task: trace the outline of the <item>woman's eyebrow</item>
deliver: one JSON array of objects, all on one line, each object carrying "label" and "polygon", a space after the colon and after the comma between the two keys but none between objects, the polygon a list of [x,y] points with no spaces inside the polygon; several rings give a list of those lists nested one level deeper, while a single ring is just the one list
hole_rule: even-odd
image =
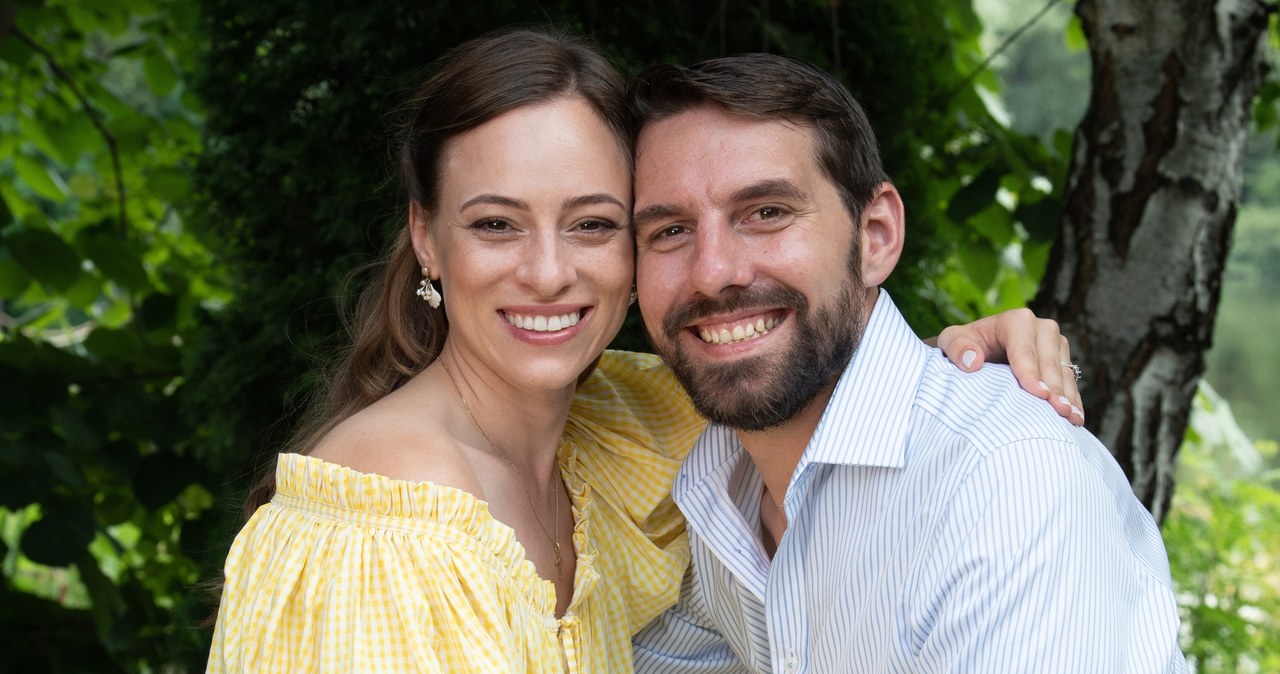
[{"label": "woman's eyebrow", "polygon": [[562,205],[562,210],[571,210],[583,206],[605,204],[612,204],[625,211],[628,210],[626,205],[612,195],[605,193],[590,194],[572,197],[565,200]]}]

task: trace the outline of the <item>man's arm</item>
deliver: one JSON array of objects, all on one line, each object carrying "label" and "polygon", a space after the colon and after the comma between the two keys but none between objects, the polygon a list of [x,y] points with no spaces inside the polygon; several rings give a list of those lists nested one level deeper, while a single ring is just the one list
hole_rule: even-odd
[{"label": "man's arm", "polygon": [[639,674],[746,674],[750,672],[733,653],[728,643],[707,620],[699,619],[700,612],[694,608],[693,568],[686,572],[679,603],[658,617],[634,637],[635,671]]}]

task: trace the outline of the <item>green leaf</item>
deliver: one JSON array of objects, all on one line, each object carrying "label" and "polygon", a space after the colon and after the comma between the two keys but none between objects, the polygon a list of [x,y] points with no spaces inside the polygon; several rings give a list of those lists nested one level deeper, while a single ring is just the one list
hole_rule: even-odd
[{"label": "green leaf", "polygon": [[134,363],[143,347],[136,333],[129,329],[108,329],[100,327],[93,330],[85,339],[83,344],[87,351],[105,364],[115,366]]},{"label": "green leaf", "polygon": [[173,90],[178,81],[177,74],[165,54],[157,49],[153,49],[148,51],[143,61],[145,75],[154,92],[159,96],[165,96]]},{"label": "green leaf", "polygon": [[102,185],[96,174],[82,173],[76,173],[69,178],[67,182],[69,188],[73,196],[80,200],[85,201],[92,199],[99,194]]},{"label": "green leaf", "polygon": [[68,566],[87,553],[87,547],[96,532],[92,512],[81,506],[61,505],[48,508],[41,519],[34,523],[23,533],[18,547],[31,561],[49,566]]},{"label": "green leaf", "polygon": [[70,117],[56,128],[51,134],[52,141],[58,148],[62,156],[73,162],[85,153],[105,148],[105,143],[98,130],[87,116],[83,114],[78,114]]},{"label": "green leaf", "polygon": [[1072,132],[1064,129],[1059,129],[1053,132],[1053,150],[1061,157],[1070,157],[1073,143],[1074,143],[1074,136]]},{"label": "green leaf", "polygon": [[20,229],[4,237],[4,243],[17,263],[23,267],[30,275],[57,291],[66,291],[81,277],[80,258],[72,248],[58,236],[46,230],[30,229]]},{"label": "green leaf", "polygon": [[120,619],[127,608],[120,589],[104,574],[95,559],[91,557],[82,557],[76,561],[76,568],[87,591],[92,599],[90,609],[100,635],[108,633]]},{"label": "green leaf", "polygon": [[174,296],[162,293],[154,293],[147,296],[143,302],[140,310],[142,321],[148,331],[161,331],[172,332],[176,327],[177,321],[178,301]]},{"label": "green leaf", "polygon": [[19,66],[26,64],[36,53],[24,43],[16,39],[0,39],[0,60]]},{"label": "green leaf", "polygon": [[126,239],[104,233],[99,229],[80,240],[80,247],[103,275],[119,284],[123,288],[134,291],[143,290],[150,287],[149,279],[141,261],[140,251]]},{"label": "green leaf", "polygon": [[69,3],[63,8],[73,29],[82,34],[92,33],[102,28],[102,12],[98,9],[85,6],[81,3]]},{"label": "green leaf", "polygon": [[1034,279],[1043,278],[1052,244],[1051,242],[1040,242],[1028,241],[1023,245],[1022,252],[1023,264],[1029,276]]},{"label": "green leaf", "polygon": [[42,161],[23,155],[18,155],[13,158],[15,169],[19,178],[34,192],[39,196],[52,201],[60,201],[66,197],[68,192],[60,177],[56,177]]},{"label": "green leaf", "polygon": [[74,463],[64,451],[60,442],[56,447],[46,450],[43,456],[56,482],[78,491],[84,487],[85,481],[78,464]]},{"label": "green leaf", "polygon": [[126,107],[122,112],[108,123],[108,127],[116,137],[118,151],[125,155],[139,153],[147,147],[149,133],[155,126],[154,121]]},{"label": "green leaf", "polygon": [[1073,14],[1069,20],[1067,26],[1064,36],[1065,43],[1071,51],[1086,51],[1088,48],[1088,42],[1082,27],[1079,17]]},{"label": "green leaf", "polygon": [[1011,214],[997,202],[993,202],[989,207],[970,217],[968,221],[972,231],[980,235],[997,248],[1002,248],[1013,240],[1016,235]]},{"label": "green leaf", "polygon": [[999,266],[999,254],[988,242],[976,239],[966,242],[962,242],[957,249],[957,255],[962,269],[970,278],[976,287],[985,291],[991,286],[995,279]]},{"label": "green leaf", "polygon": [[163,167],[148,171],[146,178],[147,188],[161,198],[171,203],[179,202],[186,197],[190,189],[190,179],[187,172],[173,168]]},{"label": "green leaf", "polygon": [[[98,302],[103,299],[104,290],[102,280],[98,275],[85,273],[79,276],[77,282],[63,292],[63,298],[74,308],[87,312]],[[83,322],[77,319],[74,323]]]},{"label": "green leaf", "polygon": [[43,463],[27,463],[17,467],[5,466],[3,472],[0,472],[0,506],[14,511],[47,498],[53,487],[51,478]]},{"label": "green leaf", "polygon": [[29,285],[32,278],[26,271],[11,258],[0,253],[0,297],[7,298],[17,298]]},{"label": "green leaf", "polygon": [[0,232],[8,225],[14,221],[14,217],[12,212],[9,208],[7,201],[2,194],[0,197]]},{"label": "green leaf", "polygon": [[1045,197],[1033,203],[1020,203],[1015,210],[1013,215],[1016,220],[1022,223],[1031,240],[1041,242],[1054,240],[1058,232],[1061,213],[1061,205],[1056,199]]},{"label": "green leaf", "polygon": [[136,509],[134,500],[127,489],[119,488],[100,490],[95,496],[95,513],[99,522],[108,527],[128,521],[133,515]]},{"label": "green leaf", "polygon": [[56,430],[71,446],[95,451],[101,446],[104,439],[101,434],[94,432],[79,413],[65,405],[57,405],[49,409],[50,418]]},{"label": "green leaf", "polygon": [[1002,173],[994,170],[987,170],[980,174],[953,195],[948,205],[946,213],[951,220],[957,223],[963,223],[969,218],[977,214],[995,201],[996,193],[1000,185],[1000,180]]},{"label": "green leaf", "polygon": [[22,114],[17,117],[19,130],[24,139],[40,151],[55,161],[65,163],[67,158],[62,155],[60,147],[52,141],[41,121],[26,114]]},{"label": "green leaf", "polygon": [[167,451],[159,451],[143,458],[134,476],[133,483],[134,492],[140,503],[148,509],[155,509],[170,502],[185,490],[187,486],[198,481],[200,473],[197,465],[189,458]]}]

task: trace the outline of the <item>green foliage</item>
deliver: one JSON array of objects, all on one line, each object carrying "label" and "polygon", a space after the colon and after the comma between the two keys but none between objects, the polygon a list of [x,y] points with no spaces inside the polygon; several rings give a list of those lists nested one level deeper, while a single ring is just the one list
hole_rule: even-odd
[{"label": "green foliage", "polygon": [[0,108],[0,368],[5,400],[0,406],[0,537],[4,571],[0,594],[0,670],[135,671],[202,657],[204,640],[193,628],[208,610],[190,586],[208,573],[208,532],[221,514],[210,510],[221,483],[189,457],[194,429],[178,415],[177,396],[184,389],[179,346],[198,338],[196,311],[221,305],[228,297],[215,280],[211,259],[179,215],[189,192],[189,172],[200,149],[200,108],[180,78],[200,51],[192,3],[166,0],[133,0],[117,3],[26,2],[1,6],[0,73],[6,104]]},{"label": "green foliage", "polygon": [[[341,343],[337,306],[361,285],[346,274],[375,257],[404,216],[388,145],[408,86],[443,49],[496,26],[547,21],[586,32],[630,70],[652,61],[692,61],[722,54],[765,49],[801,56],[840,74],[868,110],[889,168],[906,201],[912,235],[889,289],[919,330],[931,333],[947,322],[1025,303],[1042,271],[1057,222],[1069,138],[1009,129],[971,0],[797,1],[758,3],[563,0],[559,2],[407,3],[397,1],[274,3],[237,0],[25,0],[0,7],[0,232],[0,509],[0,670],[107,671],[200,670],[208,635],[194,628],[212,609],[193,583],[217,578],[248,476],[285,436],[321,362]],[[632,315],[616,345],[644,348],[637,317]],[[1260,107],[1276,100],[1271,86]]]},{"label": "green foliage", "polygon": [[1266,467],[1276,461],[1277,444],[1273,441],[1250,443],[1236,425],[1226,402],[1205,383],[1196,396],[1188,437],[1182,449],[1177,490],[1163,532],[1183,618],[1183,649],[1197,672],[1230,674],[1280,670],[1280,579],[1274,561],[1280,557],[1280,531],[1273,525],[1280,516],[1280,471]]}]

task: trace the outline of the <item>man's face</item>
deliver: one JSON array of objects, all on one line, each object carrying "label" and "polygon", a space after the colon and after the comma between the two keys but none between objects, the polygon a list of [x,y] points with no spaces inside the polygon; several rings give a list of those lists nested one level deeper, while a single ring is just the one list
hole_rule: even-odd
[{"label": "man's face", "polygon": [[864,324],[868,293],[860,280],[856,228],[835,187],[815,162],[811,130],[780,121],[761,121],[732,115],[713,107],[700,107],[644,126],[637,143],[636,182],[637,291],[646,326],[654,346],[671,365],[702,414],[714,422],[745,430],[763,430],[790,420],[835,379],[847,363]]}]

